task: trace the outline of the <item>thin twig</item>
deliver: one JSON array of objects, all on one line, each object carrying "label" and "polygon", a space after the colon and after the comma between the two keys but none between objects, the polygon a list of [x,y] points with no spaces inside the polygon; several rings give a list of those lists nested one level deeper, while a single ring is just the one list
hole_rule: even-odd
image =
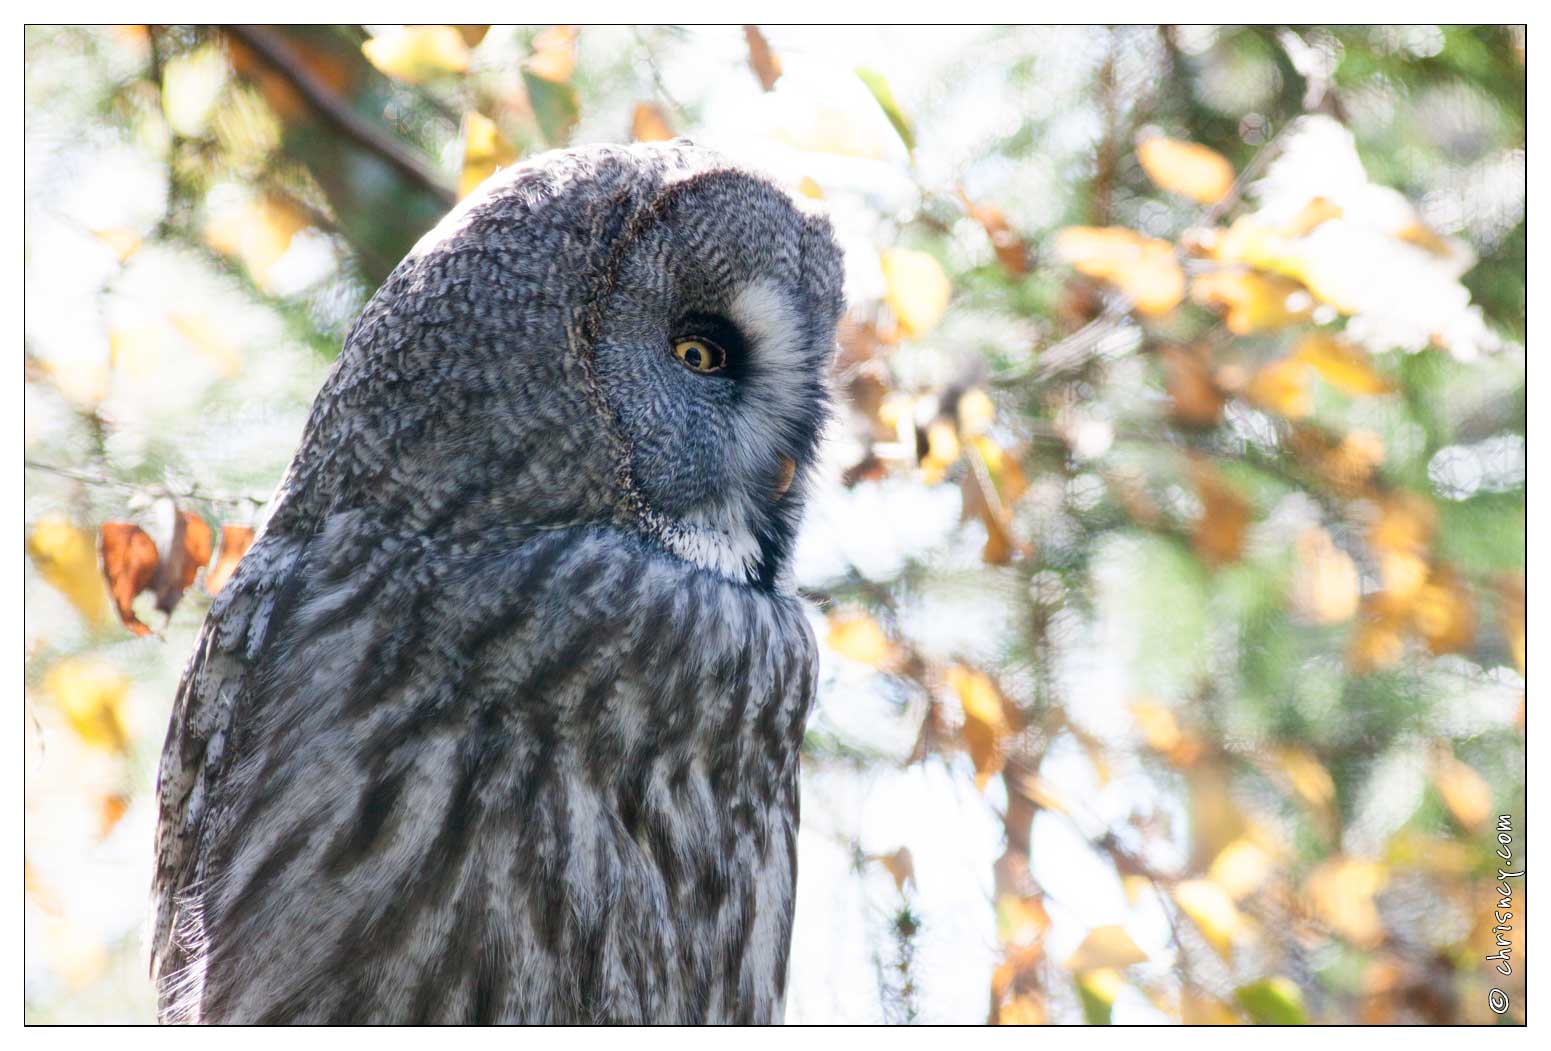
[{"label": "thin twig", "polygon": [[94,486],[119,489],[154,496],[236,506],[262,506],[268,502],[269,497],[215,493],[202,489],[196,485],[179,490],[168,486],[153,486],[121,480],[55,465],[25,460],[26,469],[39,471]]},{"label": "thin twig", "polygon": [[270,65],[329,122],[359,145],[380,157],[422,188],[450,206],[456,202],[456,194],[432,168],[395,138],[364,119],[316,79],[294,56],[279,34],[267,27],[259,25],[227,25],[225,30]]}]

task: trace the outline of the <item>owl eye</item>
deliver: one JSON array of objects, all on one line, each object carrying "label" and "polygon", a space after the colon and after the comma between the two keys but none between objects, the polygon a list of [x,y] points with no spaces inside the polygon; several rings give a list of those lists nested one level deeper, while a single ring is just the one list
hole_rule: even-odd
[{"label": "owl eye", "polygon": [[727,366],[727,355],[721,346],[707,339],[697,337],[681,339],[675,342],[672,349],[674,356],[683,364],[694,372],[707,375],[720,372]]}]

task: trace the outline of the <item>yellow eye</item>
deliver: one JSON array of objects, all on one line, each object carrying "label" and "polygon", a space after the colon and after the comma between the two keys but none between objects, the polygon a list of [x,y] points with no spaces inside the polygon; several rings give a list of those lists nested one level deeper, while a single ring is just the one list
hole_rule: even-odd
[{"label": "yellow eye", "polygon": [[715,343],[703,338],[689,338],[678,340],[673,347],[673,354],[687,367],[700,374],[712,374],[722,371],[726,366],[727,361],[725,351]]}]

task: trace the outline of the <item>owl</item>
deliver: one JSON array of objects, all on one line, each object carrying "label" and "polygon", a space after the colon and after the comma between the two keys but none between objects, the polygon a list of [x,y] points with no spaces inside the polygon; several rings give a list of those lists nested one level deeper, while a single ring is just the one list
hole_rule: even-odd
[{"label": "owl", "polygon": [[554,151],[500,173],[425,236],[365,307],[316,401],[263,531],[211,607],[178,690],[159,770],[152,966],[163,1021],[258,1023],[780,1022],[794,909],[800,742],[817,686],[816,644],[790,579],[792,552],[828,407],[827,379],[842,302],[842,260],[829,225],[769,181],[681,139],[673,143]]}]

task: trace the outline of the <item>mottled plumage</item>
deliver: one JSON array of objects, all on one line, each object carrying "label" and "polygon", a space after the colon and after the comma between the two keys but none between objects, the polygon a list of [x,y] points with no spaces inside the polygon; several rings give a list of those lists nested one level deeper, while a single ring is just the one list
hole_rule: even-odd
[{"label": "mottled plumage", "polygon": [[[153,964],[165,1019],[271,1022],[780,1021],[793,907],[799,744],[817,680],[815,642],[785,576],[826,403],[825,379],[841,304],[840,258],[825,220],[713,153],[684,143],[550,153],[500,175],[416,247],[365,309],[319,397],[266,527],[212,607],[178,693],[160,770]],[[727,368],[702,376],[673,355],[674,341],[689,334],[727,345]]]}]

